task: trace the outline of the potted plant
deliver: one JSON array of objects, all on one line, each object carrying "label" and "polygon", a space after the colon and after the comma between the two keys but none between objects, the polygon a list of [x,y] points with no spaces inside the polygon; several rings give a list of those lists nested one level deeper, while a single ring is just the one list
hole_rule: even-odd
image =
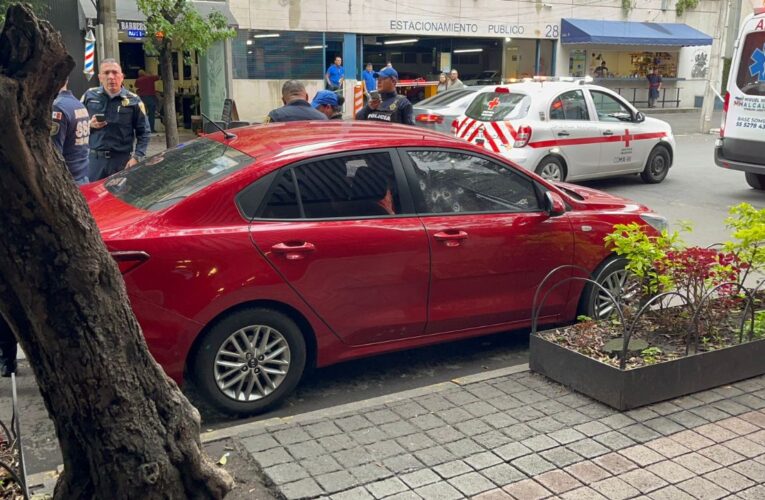
[{"label": "potted plant", "polygon": [[[589,276],[557,277],[571,274],[571,266],[564,266],[550,273],[539,286],[535,299],[530,342],[530,369],[621,411],[681,396],[765,373],[765,311],[761,311],[764,295],[751,283],[753,276],[765,269],[765,212],[742,203],[730,209],[726,224],[732,231],[732,241],[706,248],[684,245],[677,232],[648,235],[638,224],[616,225],[604,243],[623,259],[630,277],[619,296],[614,296]],[[540,332],[536,330],[536,319],[549,291],[572,280],[586,281],[588,287],[607,297],[611,305],[595,318],[580,317],[580,323]]]}]

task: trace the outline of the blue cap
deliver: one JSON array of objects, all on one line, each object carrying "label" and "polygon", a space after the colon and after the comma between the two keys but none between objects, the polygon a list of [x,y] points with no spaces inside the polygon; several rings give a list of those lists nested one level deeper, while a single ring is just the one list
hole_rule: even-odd
[{"label": "blue cap", "polygon": [[325,105],[338,106],[339,104],[338,98],[336,93],[332,91],[326,90],[320,90],[314,97],[311,104],[312,104],[313,108],[317,108],[321,105]]},{"label": "blue cap", "polygon": [[374,73],[374,77],[379,78],[394,78],[398,81],[398,73],[394,68],[390,67],[386,67],[377,72]]}]

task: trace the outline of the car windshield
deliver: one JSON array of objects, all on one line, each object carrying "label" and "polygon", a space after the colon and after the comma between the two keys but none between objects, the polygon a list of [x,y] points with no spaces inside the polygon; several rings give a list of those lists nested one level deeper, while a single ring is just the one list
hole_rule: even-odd
[{"label": "car windshield", "polygon": [[110,193],[124,202],[144,210],[155,211],[166,208],[252,163],[253,158],[218,141],[202,138],[178,146],[143,160],[133,167],[122,171],[108,178],[104,185]]},{"label": "car windshield", "polygon": [[424,100],[416,104],[417,108],[428,107],[445,106],[454,102],[468,95],[476,93],[474,90],[466,89],[458,89],[454,90],[446,91]]},{"label": "car windshield", "polygon": [[466,111],[466,115],[473,119],[481,121],[493,121],[510,120],[524,118],[527,114],[531,104],[531,98],[526,94],[518,93],[486,92],[478,95],[472,102]]},{"label": "car windshield", "polygon": [[747,95],[760,96],[765,96],[765,31],[757,31],[748,34],[745,38],[741,52],[741,56],[736,82],[739,89]]}]

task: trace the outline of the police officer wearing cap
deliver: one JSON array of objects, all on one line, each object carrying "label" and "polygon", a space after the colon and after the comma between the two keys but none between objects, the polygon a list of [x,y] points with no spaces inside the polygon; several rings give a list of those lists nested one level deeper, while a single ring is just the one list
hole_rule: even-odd
[{"label": "police officer wearing cap", "polygon": [[100,63],[99,72],[100,87],[88,89],[81,99],[90,116],[90,135],[89,178],[92,183],[134,165],[145,156],[150,139],[150,130],[144,105],[139,97],[121,86],[124,78],[120,65],[113,59],[106,59]]},{"label": "police officer wearing cap", "polygon": [[53,143],[62,155],[69,171],[76,183],[81,185],[89,182],[88,173],[89,139],[90,129],[89,124],[90,118],[87,110],[84,106],[67,88],[68,80],[62,88],[53,103],[52,122],[51,134],[53,138]]},{"label": "police officer wearing cap", "polygon": [[413,114],[413,106],[406,97],[396,93],[396,84],[398,80],[398,73],[393,67],[386,67],[374,74],[378,79],[378,87],[380,91],[380,99],[374,99],[374,93],[369,101],[356,115],[356,119],[363,120],[369,120],[390,122],[410,125],[414,125]]},{"label": "police officer wearing cap", "polygon": [[289,80],[282,85],[282,99],[284,106],[273,110],[269,113],[265,121],[266,123],[273,122],[284,122],[308,120],[326,120],[327,116],[315,109],[308,101],[308,95],[304,85],[298,81],[294,80]]}]

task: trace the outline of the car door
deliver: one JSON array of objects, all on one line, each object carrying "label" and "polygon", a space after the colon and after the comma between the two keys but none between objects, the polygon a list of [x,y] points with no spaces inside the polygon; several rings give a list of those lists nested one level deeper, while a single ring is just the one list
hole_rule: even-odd
[{"label": "car door", "polygon": [[[493,325],[525,322],[530,319],[533,296],[537,286],[550,271],[558,266],[571,263],[573,255],[573,237],[568,216],[551,217],[540,208],[540,187],[531,178],[508,165],[471,152],[445,149],[417,149],[401,150],[402,158],[414,190],[415,203],[427,232],[431,251],[431,281],[427,333],[432,334]],[[557,314],[568,297],[568,286],[561,286],[551,295],[542,315]]]},{"label": "car door", "polygon": [[395,340],[424,334],[429,276],[429,247],[423,224],[413,212],[400,165],[389,151],[371,151],[323,157],[282,168],[270,188],[251,228],[252,241],[271,264],[343,341],[355,345]]},{"label": "car door", "polygon": [[606,175],[631,172],[642,169],[642,165],[648,153],[644,148],[651,145],[646,141],[638,141],[636,126],[632,109],[620,98],[606,91],[590,89],[590,93],[598,119],[598,128],[603,139],[600,158],[600,164],[597,172]]},{"label": "car door", "polygon": [[600,134],[596,123],[591,118],[584,92],[580,89],[575,89],[559,94],[550,104],[549,115],[553,138],[553,145],[559,147],[566,160],[568,172],[566,177],[575,178],[582,175],[590,175],[597,167],[601,153]]}]

